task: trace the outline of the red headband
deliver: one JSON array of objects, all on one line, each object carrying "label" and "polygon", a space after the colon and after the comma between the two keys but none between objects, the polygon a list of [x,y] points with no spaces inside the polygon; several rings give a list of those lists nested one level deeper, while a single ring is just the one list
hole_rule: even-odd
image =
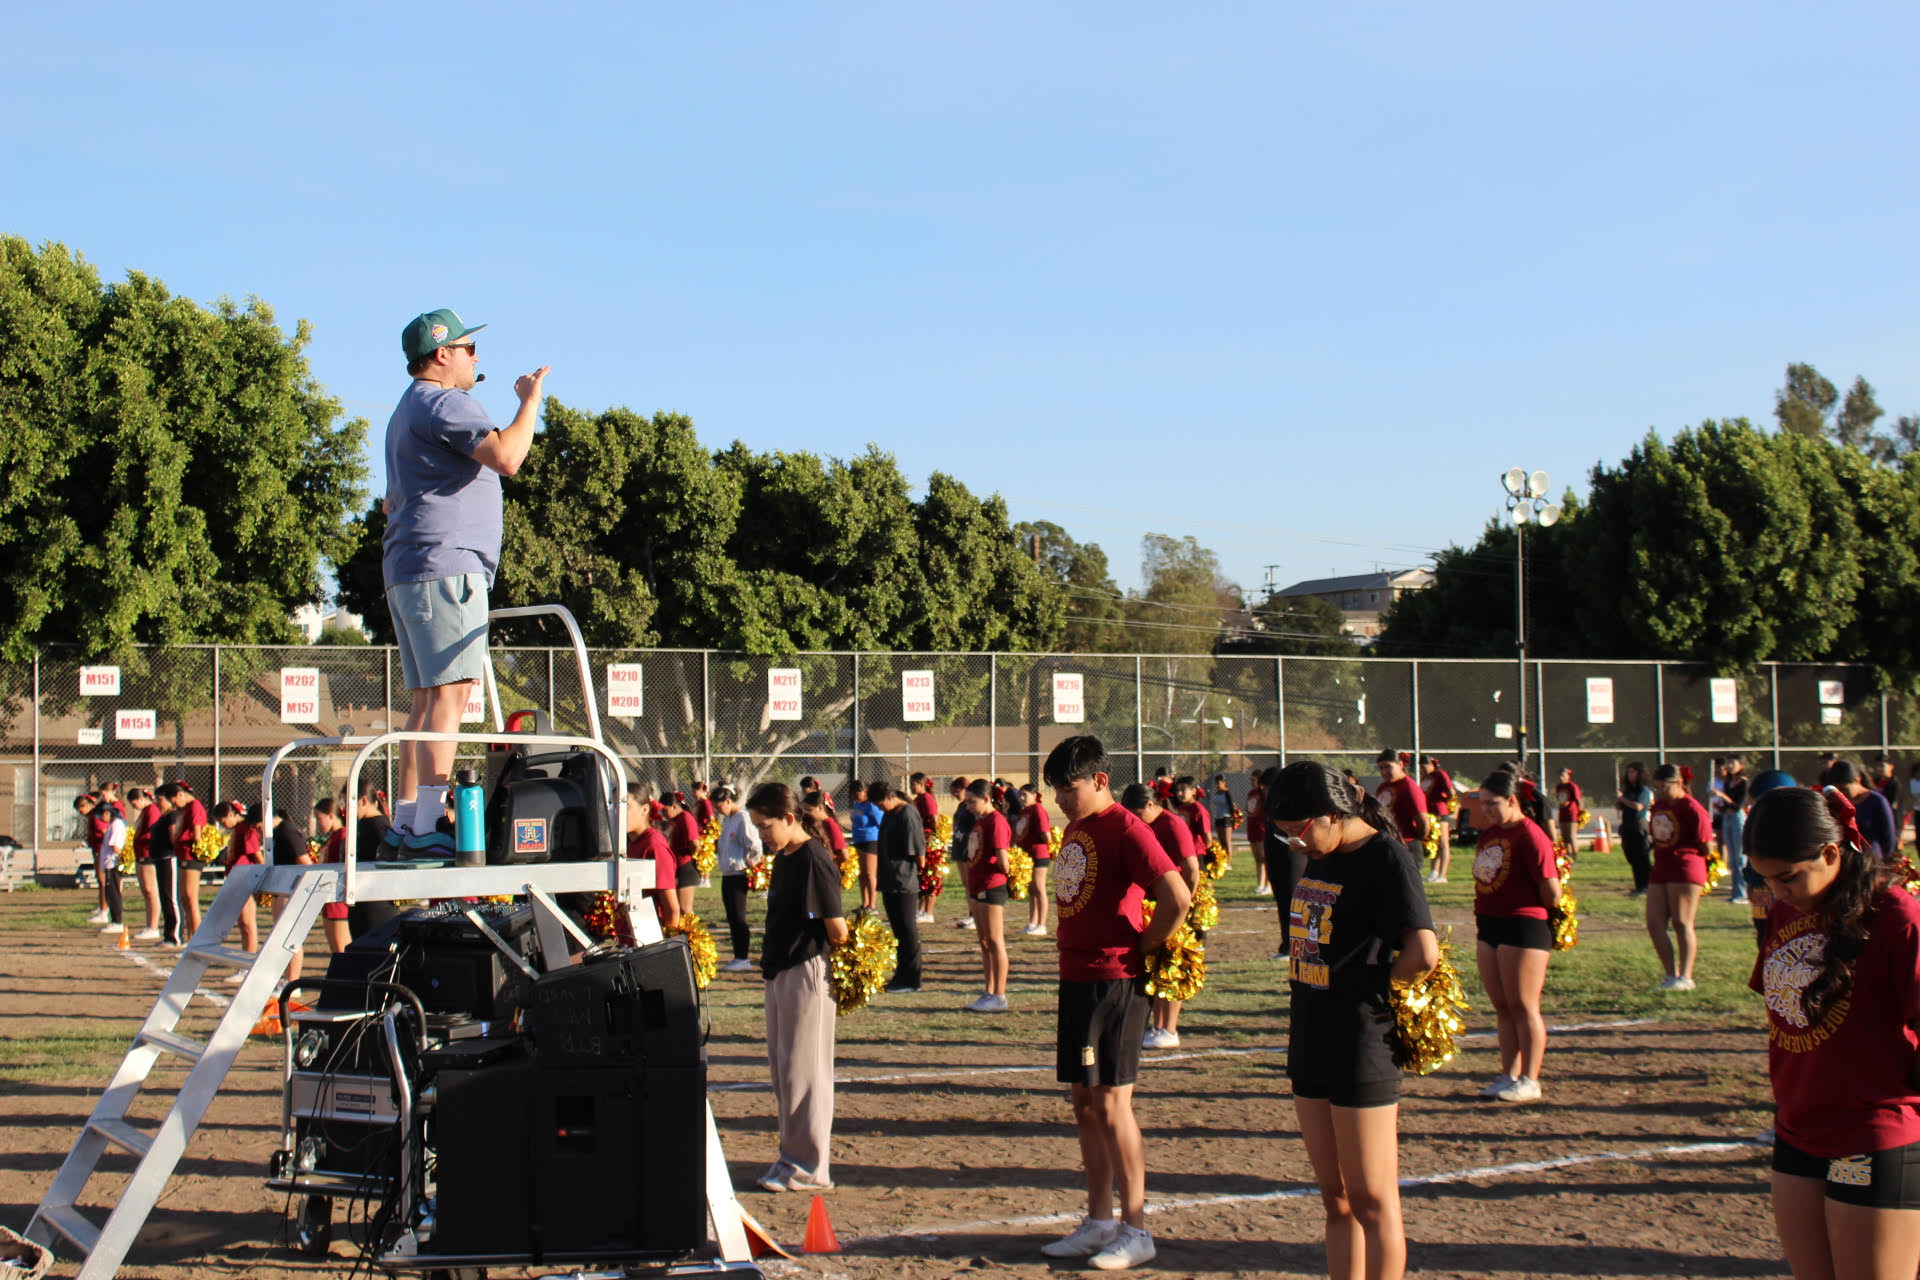
[{"label": "red headband", "polygon": [[1869,847],[1857,824],[1857,810],[1849,798],[1837,788],[1829,786],[1822,789],[1822,795],[1835,822],[1841,829],[1844,840],[1857,850],[1865,852]]}]

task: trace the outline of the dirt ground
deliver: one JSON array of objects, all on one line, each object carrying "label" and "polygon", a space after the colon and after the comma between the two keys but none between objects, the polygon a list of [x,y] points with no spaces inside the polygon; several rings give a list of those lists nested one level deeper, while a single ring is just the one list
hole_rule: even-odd
[{"label": "dirt ground", "polygon": [[[1784,1276],[1768,1213],[1761,1133],[1768,1123],[1763,1034],[1745,1025],[1704,1026],[1619,1017],[1555,1031],[1541,1105],[1507,1109],[1472,1096],[1494,1069],[1484,1035],[1445,1070],[1408,1082],[1399,1118],[1411,1273],[1426,1277]],[[976,990],[973,936],[950,928],[951,912],[930,934],[926,989],[840,1023],[834,1181],[828,1201],[843,1252],[769,1266],[775,1276],[940,1277],[986,1272],[1035,1277],[1079,1266],[1049,1264],[1037,1248],[1075,1223],[1084,1204],[1075,1139],[1061,1090],[1051,1079],[1052,1005],[1039,943],[1017,941],[1012,1013],[986,1018],[955,1012]],[[1149,1270],[1171,1276],[1309,1276],[1323,1274],[1320,1210],[1284,1083],[1284,996],[1269,1009],[1190,1014],[1182,1048],[1147,1054],[1137,1106],[1148,1141],[1150,1221],[1161,1254]],[[279,1122],[279,1043],[261,1040],[243,1056],[120,1274],[147,1277],[338,1277],[354,1269],[356,1249],[337,1238],[331,1259],[304,1260],[283,1247],[284,1200],[263,1185]],[[144,945],[118,952],[89,930],[34,922],[85,895],[44,892],[0,898],[0,1044],[96,1033],[122,1043],[158,991],[169,955]],[[710,1095],[743,1204],[787,1244],[799,1243],[809,1201],[747,1189],[774,1154],[756,976],[722,975],[713,992]],[[0,1222],[22,1229],[120,1055],[117,1045],[103,1056],[0,1083]],[[1209,960],[1281,981],[1271,932],[1251,910],[1230,912]],[[131,1160],[110,1158],[86,1200],[109,1204]]]}]

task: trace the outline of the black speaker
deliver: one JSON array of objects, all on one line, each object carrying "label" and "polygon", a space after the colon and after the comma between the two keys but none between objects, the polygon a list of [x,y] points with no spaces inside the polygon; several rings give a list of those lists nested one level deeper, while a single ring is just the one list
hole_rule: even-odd
[{"label": "black speaker", "polygon": [[435,1075],[437,1104],[430,1114],[427,1142],[435,1149],[438,1188],[435,1232],[426,1249],[440,1255],[530,1255],[533,1245],[529,1211],[532,1195],[528,1119],[532,1065],[517,1041],[503,1061],[481,1053],[473,1066],[442,1065]]},{"label": "black speaker", "polygon": [[602,1261],[639,1256],[665,1257],[700,1248],[706,1237],[704,1098],[704,1069],[632,1067],[538,1069],[533,1073],[531,1114],[535,1253],[545,1261]]},{"label": "black speaker", "polygon": [[542,1068],[614,1066],[640,1062],[659,1067],[704,1066],[699,993],[694,980],[690,951],[684,938],[675,938],[637,948],[620,948],[596,955],[579,964],[543,974],[525,994],[523,1026],[535,1043],[534,1055]]},{"label": "black speaker", "polygon": [[606,787],[600,757],[591,751],[557,752],[532,755],[517,748],[506,758],[486,809],[488,864],[521,864],[613,858],[615,851],[608,814]]}]

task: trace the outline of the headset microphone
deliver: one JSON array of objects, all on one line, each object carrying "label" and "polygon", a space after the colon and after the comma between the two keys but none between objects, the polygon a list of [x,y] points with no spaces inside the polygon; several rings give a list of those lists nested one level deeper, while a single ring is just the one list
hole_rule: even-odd
[{"label": "headset microphone", "polygon": [[476,373],[475,380],[476,384],[486,380],[486,375],[483,373]]}]

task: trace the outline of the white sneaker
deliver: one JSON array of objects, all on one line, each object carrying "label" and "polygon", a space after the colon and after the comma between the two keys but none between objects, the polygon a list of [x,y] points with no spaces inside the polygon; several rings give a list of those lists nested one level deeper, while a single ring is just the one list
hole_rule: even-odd
[{"label": "white sneaker", "polygon": [[1004,1012],[1009,1008],[1005,996],[993,994],[984,994],[979,999],[965,1007],[967,1011],[982,1013]]},{"label": "white sneaker", "polygon": [[121,933],[125,931],[125,926],[122,924],[108,923],[101,928],[99,932],[104,935],[111,935]]},{"label": "white sneaker", "polygon": [[970,915],[969,916],[958,920],[955,927],[961,929],[974,929],[976,926],[974,921]]},{"label": "white sneaker", "polygon": [[1110,1218],[1103,1221],[1087,1217],[1068,1235],[1059,1240],[1043,1245],[1040,1251],[1046,1256],[1060,1258],[1087,1258],[1099,1253],[1112,1244],[1117,1237],[1120,1226],[1119,1220]]},{"label": "white sneaker", "polygon": [[1158,1252],[1148,1231],[1122,1223],[1114,1239],[1106,1248],[1089,1258],[1090,1266],[1107,1271],[1127,1269],[1152,1260]]},{"label": "white sneaker", "polygon": [[1269,883],[1268,885],[1259,885],[1255,887],[1254,892],[1256,896],[1272,896],[1273,890]]},{"label": "white sneaker", "polygon": [[1491,1096],[1497,1100],[1512,1103],[1531,1102],[1541,1098],[1541,1090],[1537,1081],[1525,1077],[1521,1077],[1513,1081],[1504,1088]]},{"label": "white sneaker", "polygon": [[1498,1097],[1502,1091],[1515,1083],[1514,1077],[1502,1072],[1488,1085],[1478,1092],[1481,1098],[1491,1098]]},{"label": "white sneaker", "polygon": [[1658,990],[1675,990],[1680,989],[1681,979],[1674,975],[1666,975],[1658,986]]},{"label": "white sneaker", "polygon": [[743,958],[737,958],[726,963],[720,967],[722,972],[749,972],[754,968],[751,960]]},{"label": "white sneaker", "polygon": [[917,923],[926,924],[934,923],[934,917],[931,912],[921,911],[916,915]]},{"label": "white sneaker", "polygon": [[1022,931],[1025,936],[1042,937],[1047,936],[1047,929],[1043,926],[1035,924],[1029,924]]},{"label": "white sneaker", "polygon": [[1674,989],[1684,991],[1691,991],[1695,989],[1696,985],[1694,979],[1683,977],[1675,978],[1675,985]]},{"label": "white sneaker", "polygon": [[156,928],[145,928],[134,934],[134,941],[158,941],[162,936],[160,930]]},{"label": "white sneaker", "polygon": [[1142,1047],[1148,1049],[1172,1048],[1180,1045],[1180,1038],[1176,1032],[1160,1028],[1150,1028],[1143,1038]]},{"label": "white sneaker", "polygon": [[94,912],[87,918],[86,923],[92,925],[99,925],[108,923],[110,920],[110,913],[103,909]]}]

